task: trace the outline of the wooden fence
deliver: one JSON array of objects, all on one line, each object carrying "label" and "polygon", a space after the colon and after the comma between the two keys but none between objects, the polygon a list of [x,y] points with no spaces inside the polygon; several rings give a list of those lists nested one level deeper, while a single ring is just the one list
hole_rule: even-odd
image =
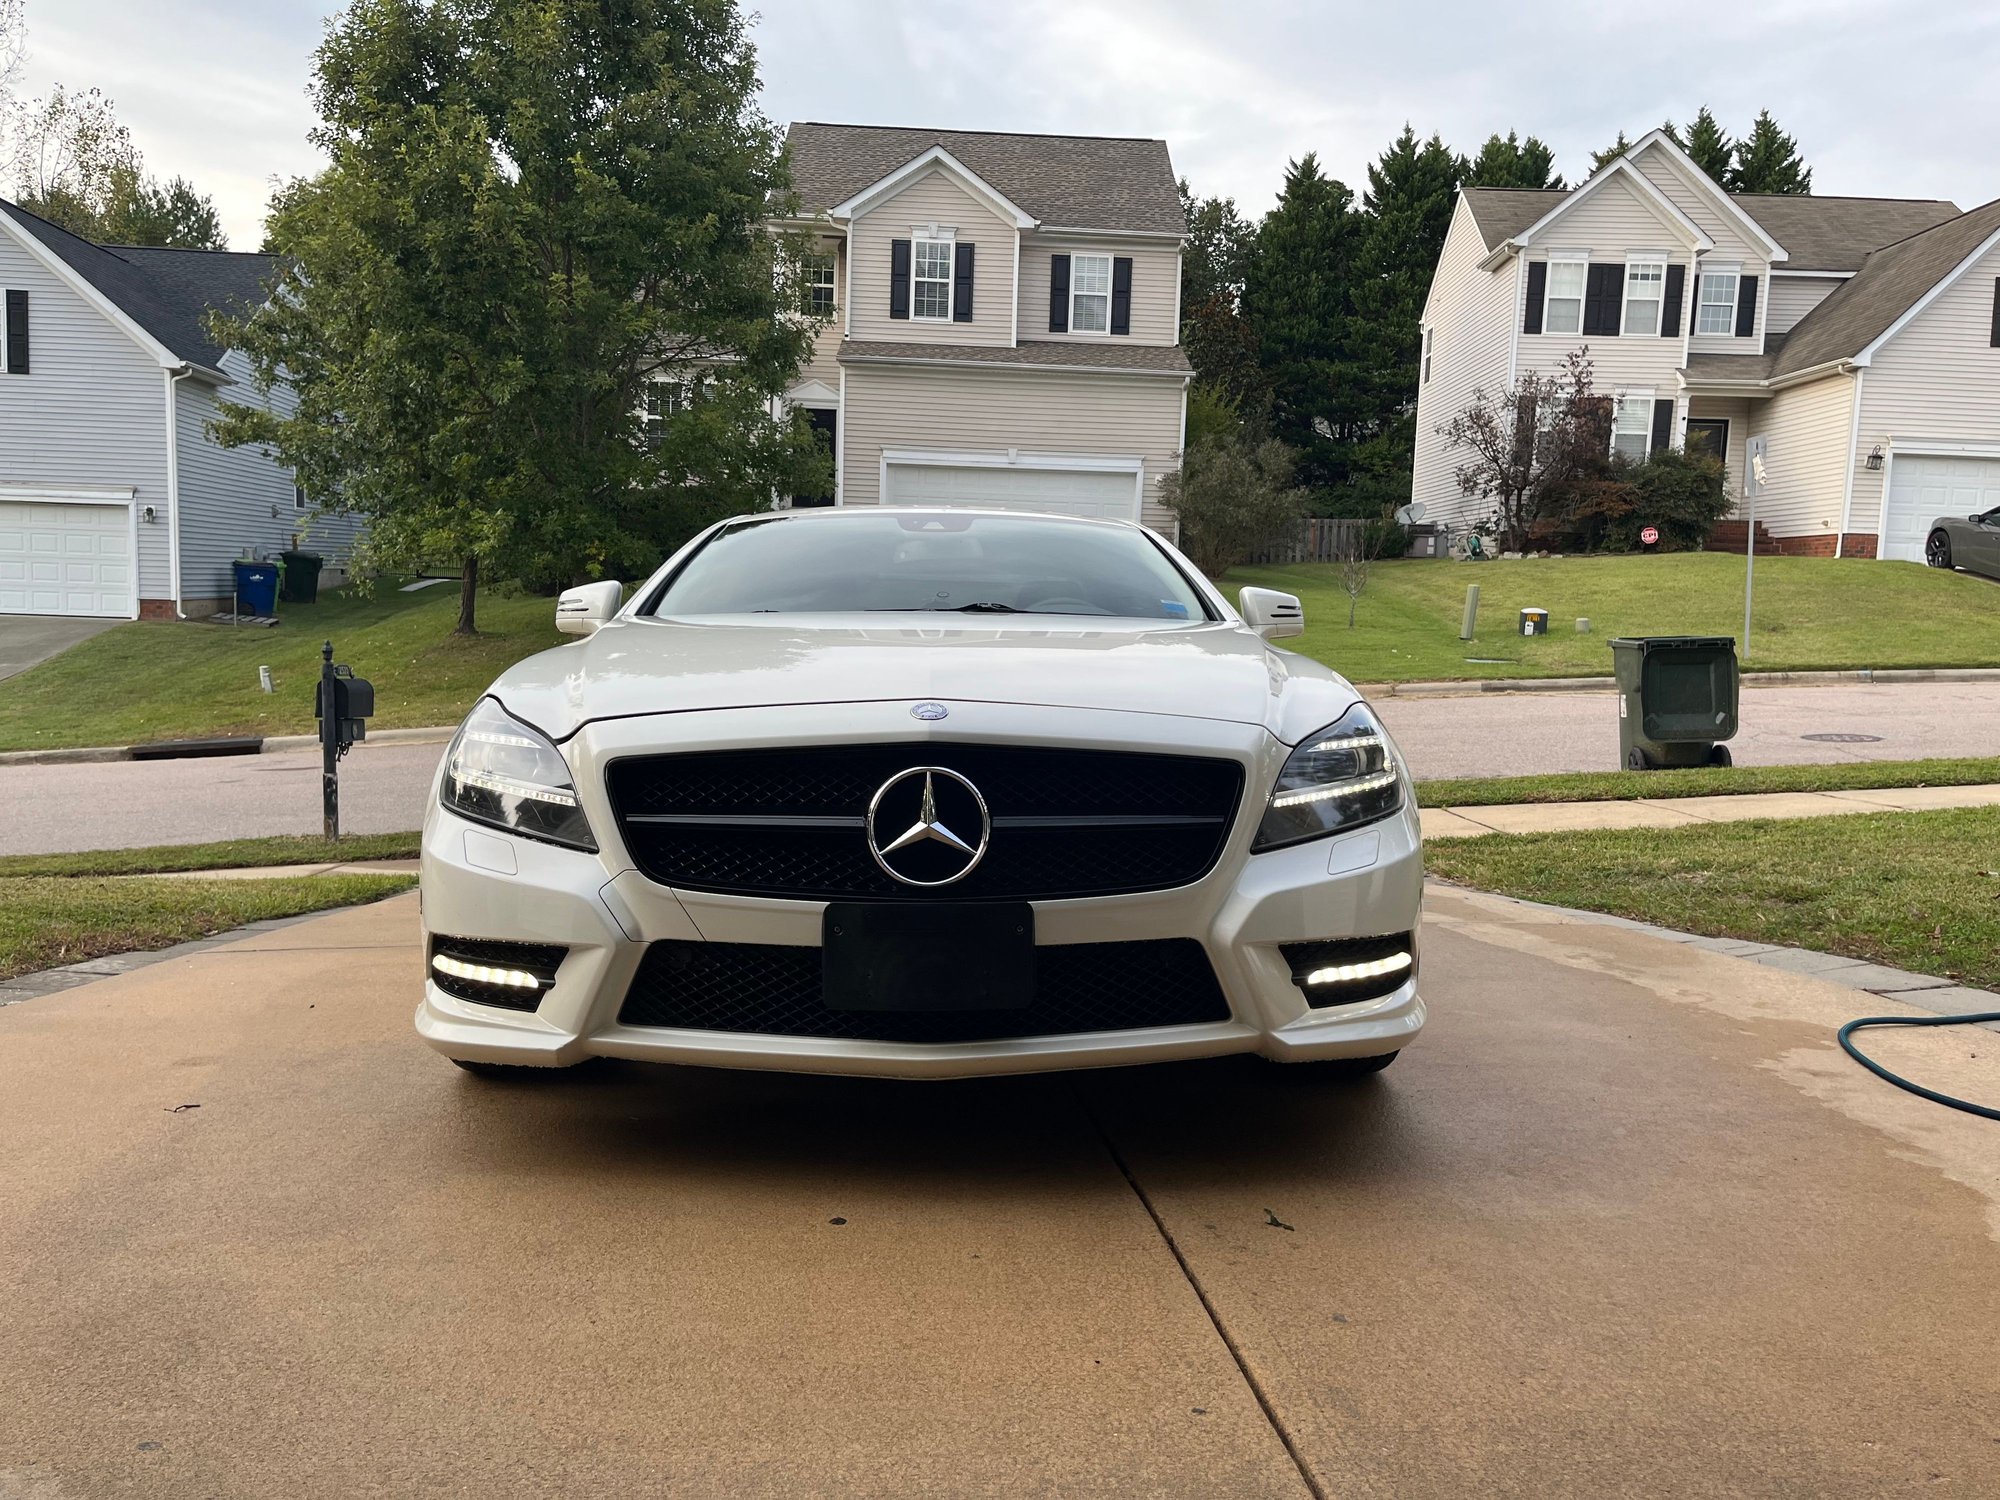
[{"label": "wooden fence", "polygon": [[1337,562],[1362,545],[1367,522],[1356,519],[1312,517],[1301,520],[1292,533],[1269,541],[1252,554],[1250,562],[1260,564],[1270,563]]}]

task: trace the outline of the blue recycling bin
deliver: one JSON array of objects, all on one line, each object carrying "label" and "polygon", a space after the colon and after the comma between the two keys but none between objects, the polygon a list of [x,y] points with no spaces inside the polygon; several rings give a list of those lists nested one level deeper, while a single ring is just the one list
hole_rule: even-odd
[{"label": "blue recycling bin", "polygon": [[279,570],[275,563],[237,561],[233,563],[237,613],[265,616],[275,615]]}]

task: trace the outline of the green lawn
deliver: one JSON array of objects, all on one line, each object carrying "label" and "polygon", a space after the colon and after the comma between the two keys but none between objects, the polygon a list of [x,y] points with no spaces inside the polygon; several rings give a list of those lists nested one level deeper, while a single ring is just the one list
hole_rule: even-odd
[{"label": "green lawn", "polygon": [[1807,765],[1698,768],[1644,772],[1593,772],[1498,778],[1438,779],[1416,783],[1419,805],[1427,807],[1461,807],[1535,803],[1863,789],[2000,784],[2000,758],[1961,758]]},{"label": "green lawn", "polygon": [[1521,898],[1608,913],[1689,932],[1834,952],[1982,987],[2000,986],[2000,807],[1707,825],[1687,828],[1489,836],[1427,845],[1426,866],[1437,877]]},{"label": "green lawn", "polygon": [[[558,642],[552,598],[482,594],[478,604],[479,637],[454,638],[458,588],[452,582],[405,594],[385,580],[371,598],[336,591],[315,605],[282,605],[276,629],[242,629],[196,622],[134,622],[99,634],[30,671],[0,682],[0,750],[126,744],[185,737],[311,733],[321,642],[331,637],[339,660],[376,685],[375,729],[454,724],[493,677],[515,660]],[[270,666],[277,692],[266,696],[259,689],[258,666]]]},{"label": "green lawn", "polygon": [[413,858],[419,853],[420,834],[409,832],[372,835],[349,835],[332,845],[319,836],[279,836],[196,844],[38,855],[0,856],[0,878],[18,877],[143,875],[168,872]]},{"label": "green lawn", "polygon": [[372,901],[407,890],[415,883],[410,876],[302,876],[267,880],[0,878],[0,979],[109,954],[162,948],[257,921]]},{"label": "green lawn", "polygon": [[[1744,561],[1718,552],[1466,563],[1399,559],[1375,564],[1351,631],[1346,625],[1348,601],[1332,564],[1236,568],[1222,583],[1228,594],[1251,583],[1297,593],[1306,607],[1307,633],[1292,645],[1359,682],[1606,675],[1613,669],[1607,641],[1618,634],[1742,634]],[[2000,665],[2000,585],[1902,562],[1760,557],[1756,564],[1756,610],[1749,670]],[[1466,590],[1471,582],[1481,586],[1478,636],[1471,644],[1457,639]],[[1514,633],[1522,607],[1547,608],[1551,634],[1527,639]],[[1577,617],[1591,620],[1591,634],[1575,634]]]}]

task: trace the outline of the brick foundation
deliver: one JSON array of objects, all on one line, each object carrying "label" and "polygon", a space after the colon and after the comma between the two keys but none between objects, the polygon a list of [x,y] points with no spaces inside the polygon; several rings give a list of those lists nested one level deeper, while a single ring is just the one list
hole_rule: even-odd
[{"label": "brick foundation", "polygon": [[139,603],[139,619],[144,620],[171,620],[175,618],[174,602],[169,599],[142,599]]},{"label": "brick foundation", "polygon": [[1850,558],[1875,559],[1878,555],[1878,539],[1875,533],[1845,533],[1842,540],[1842,556]]},{"label": "brick foundation", "polygon": [[1781,555],[1812,557],[1834,557],[1838,538],[1832,533],[1785,537],[1777,539],[1777,549]]},{"label": "brick foundation", "polygon": [[[227,596],[212,598],[186,599],[181,602],[181,612],[187,619],[199,619],[230,610],[232,600]],[[172,620],[176,618],[175,603],[170,599],[141,599],[138,616],[142,620]]]}]

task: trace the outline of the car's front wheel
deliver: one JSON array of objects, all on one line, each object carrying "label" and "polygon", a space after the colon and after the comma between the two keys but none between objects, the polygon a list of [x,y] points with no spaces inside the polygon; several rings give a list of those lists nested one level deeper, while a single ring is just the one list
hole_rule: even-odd
[{"label": "car's front wheel", "polygon": [[1929,535],[1926,546],[1926,560],[1929,566],[1944,569],[1953,568],[1952,546],[1948,534],[1942,530],[1935,530]]}]

